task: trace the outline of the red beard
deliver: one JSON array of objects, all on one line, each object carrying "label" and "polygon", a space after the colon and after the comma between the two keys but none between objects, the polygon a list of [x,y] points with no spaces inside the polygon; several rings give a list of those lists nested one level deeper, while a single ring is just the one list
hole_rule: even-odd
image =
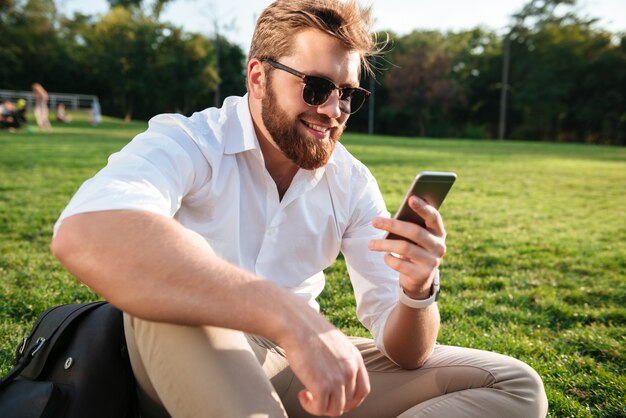
[{"label": "red beard", "polygon": [[[280,108],[277,98],[273,91],[270,78],[268,77],[266,94],[262,101],[261,117],[266,128],[275,143],[288,158],[298,166],[304,169],[311,170],[321,167],[327,163],[346,125],[341,125],[331,128],[330,138],[326,139],[315,138],[303,135],[299,132],[298,125],[302,123],[301,119],[304,114],[300,114],[293,120]],[[331,119],[324,115],[316,114],[314,118],[308,116],[307,121],[324,126],[332,126]]]}]

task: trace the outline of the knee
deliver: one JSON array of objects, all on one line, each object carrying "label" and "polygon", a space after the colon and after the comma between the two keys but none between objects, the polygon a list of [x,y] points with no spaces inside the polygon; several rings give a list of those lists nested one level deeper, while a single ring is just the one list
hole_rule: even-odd
[{"label": "knee", "polygon": [[527,363],[517,360],[517,368],[515,382],[516,389],[512,391],[512,395],[517,396],[524,406],[524,411],[522,416],[527,417],[546,417],[548,409],[548,402],[543,381],[539,374],[531,367]]}]

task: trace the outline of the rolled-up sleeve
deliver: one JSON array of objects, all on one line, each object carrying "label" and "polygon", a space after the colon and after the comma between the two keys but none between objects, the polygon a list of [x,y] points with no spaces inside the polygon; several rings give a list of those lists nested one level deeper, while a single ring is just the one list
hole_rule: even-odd
[{"label": "rolled-up sleeve", "polygon": [[359,197],[355,201],[349,226],[344,235],[342,245],[342,252],[345,258],[347,267],[354,290],[357,306],[357,316],[361,323],[371,332],[377,347],[386,354],[383,339],[383,332],[388,317],[397,302],[398,273],[393,270],[384,263],[384,253],[368,250],[368,242],[372,239],[378,239],[384,237],[384,232],[373,227],[371,223],[372,219],[377,216],[389,216],[382,197],[375,180],[371,177]]},{"label": "rolled-up sleeve", "polygon": [[208,177],[210,170],[206,161],[198,151],[194,138],[185,134],[184,123],[190,123],[174,115],[161,115],[152,119],[147,130],[137,136],[120,151],[110,156],[107,165],[92,178],[83,183],[62,213],[54,228],[55,234],[62,221],[68,217],[80,213],[110,210],[139,210],[152,212],[172,218],[180,207],[183,197],[192,192],[201,180]]}]

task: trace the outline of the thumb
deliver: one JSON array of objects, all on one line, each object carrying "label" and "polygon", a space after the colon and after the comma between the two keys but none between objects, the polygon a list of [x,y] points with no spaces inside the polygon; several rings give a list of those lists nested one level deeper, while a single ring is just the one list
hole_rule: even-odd
[{"label": "thumb", "polygon": [[315,415],[321,415],[318,413],[320,412],[316,413],[313,403],[314,403],[314,399],[313,395],[310,391],[306,390],[301,390],[298,394],[298,398],[303,409],[309,413]]},{"label": "thumb", "polygon": [[310,404],[313,400],[313,396],[311,392],[307,390],[301,390],[298,394],[298,398],[300,402],[303,406],[306,405]]}]

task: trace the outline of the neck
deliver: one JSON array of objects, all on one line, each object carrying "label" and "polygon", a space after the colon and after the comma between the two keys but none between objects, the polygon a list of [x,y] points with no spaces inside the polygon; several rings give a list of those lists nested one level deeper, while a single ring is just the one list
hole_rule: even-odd
[{"label": "neck", "polygon": [[299,167],[290,160],[276,147],[274,143],[269,140],[263,135],[257,135],[262,153],[264,158],[265,167],[276,184],[280,200],[283,197],[289,187],[299,168]]},{"label": "neck", "polygon": [[284,153],[280,150],[271,138],[268,132],[257,124],[253,114],[253,123],[256,135],[258,139],[262,154],[264,159],[265,167],[276,184],[279,198],[282,199],[289,187],[299,168],[296,164],[286,157]]}]

